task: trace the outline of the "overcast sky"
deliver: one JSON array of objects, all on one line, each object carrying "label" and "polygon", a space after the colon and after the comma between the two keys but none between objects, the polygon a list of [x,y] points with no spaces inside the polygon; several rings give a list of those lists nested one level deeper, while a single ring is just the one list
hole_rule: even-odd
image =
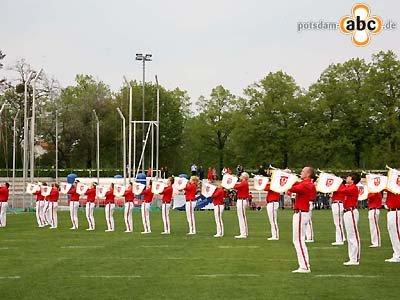
[{"label": "overcast sky", "polygon": [[[363,48],[353,46],[349,37],[335,31],[317,31],[297,32],[297,21],[337,21],[342,16],[350,13],[352,5],[356,2],[342,0],[320,1],[304,0],[300,1],[234,0],[79,0],[0,0],[1,35],[0,47],[7,55],[5,64],[10,65],[18,59],[24,58],[35,68],[43,67],[47,73],[57,78],[64,87],[74,82],[77,73],[90,74],[110,85],[114,91],[122,85],[124,73],[129,78],[141,80],[142,73],[141,64],[134,61],[135,53],[153,53],[153,61],[147,64],[147,80],[154,80],[154,75],[158,74],[160,82],[169,89],[179,87],[188,91],[194,101],[201,95],[208,95],[214,86],[221,84],[239,96],[246,86],[260,79],[271,71],[283,70],[293,76],[299,85],[305,88],[317,80],[320,73],[331,63],[342,62],[353,57],[361,57],[370,60],[371,54],[381,50],[393,49],[400,57],[400,29],[385,32],[373,37],[371,44]],[[373,13],[396,22],[400,28],[400,1],[395,0],[367,1]]]}]

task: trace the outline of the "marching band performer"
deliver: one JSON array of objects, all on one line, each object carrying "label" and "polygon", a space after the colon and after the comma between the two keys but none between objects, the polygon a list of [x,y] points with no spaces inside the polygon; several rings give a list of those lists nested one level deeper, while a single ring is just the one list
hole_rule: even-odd
[{"label": "marching band performer", "polygon": [[301,178],[301,182],[296,182],[289,190],[287,194],[296,193],[296,199],[294,203],[293,228],[293,242],[297,255],[299,266],[297,270],[291,271],[294,273],[311,273],[308,251],[305,241],[305,236],[306,226],[309,221],[309,209],[310,207],[309,202],[316,193],[315,185],[313,184],[312,179],[314,176],[314,169],[311,167],[304,167],[301,172],[300,176]]},{"label": "marching band performer", "polygon": [[222,216],[224,209],[224,201],[226,197],[226,193],[222,185],[219,185],[215,190],[212,196],[212,200],[214,207],[214,213],[216,225],[216,233],[214,237],[218,238],[224,236],[224,226]]},{"label": "marching band performer", "polygon": [[387,262],[400,263],[400,194],[395,194],[387,190],[387,195],[386,204],[388,209],[387,216],[387,226],[391,243],[392,244],[393,252],[392,258],[384,260]]},{"label": "marching band performer", "polygon": [[309,220],[306,226],[305,238],[305,242],[308,243],[313,243],[314,241],[314,235],[312,219],[312,212],[314,207],[314,203],[316,200],[317,194],[315,188],[315,193],[311,195],[310,193],[311,198],[309,200]]},{"label": "marching band performer", "polygon": [[268,238],[268,240],[279,240],[279,229],[277,221],[277,212],[279,207],[280,193],[275,192],[270,189],[270,185],[269,182],[263,190],[267,192],[266,199],[267,203],[266,208],[269,221],[271,228],[271,237]]},{"label": "marching band performer", "polygon": [[79,194],[77,192],[76,188],[79,181],[77,180],[76,180],[70,189],[67,194],[70,196],[69,203],[70,212],[70,216],[72,224],[71,230],[77,230],[78,228],[79,223],[78,218],[79,198]]},{"label": "marching band performer", "polygon": [[169,177],[167,182],[167,186],[166,186],[161,194],[162,194],[162,218],[164,227],[164,231],[160,234],[170,234],[170,220],[169,215],[172,198],[173,190],[172,186],[174,182],[174,178],[173,177]]},{"label": "marching band performer", "polygon": [[144,231],[140,233],[144,234],[148,234],[151,233],[150,218],[150,207],[153,199],[152,186],[152,182],[150,179],[149,185],[148,187],[144,189],[142,193],[143,197],[141,208],[142,220]]},{"label": "marching band performer", "polygon": [[86,218],[88,222],[89,228],[85,229],[88,231],[96,230],[95,229],[94,210],[95,206],[96,192],[96,187],[97,183],[93,182],[84,194],[87,196],[87,200],[85,210],[86,214]]},{"label": "marching band performer", "polygon": [[4,185],[0,185],[0,227],[6,227],[6,214],[8,206],[9,192],[9,183],[6,182]]},{"label": "marching band performer", "polygon": [[346,188],[344,184],[341,184],[338,189],[338,190],[332,193],[332,206],[331,204],[332,214],[333,218],[335,227],[335,242],[331,243],[333,246],[342,245],[344,244],[344,241],[346,241],[344,229],[344,225],[343,215],[344,211],[343,204],[345,196],[345,192],[344,194]]},{"label": "marching band performer", "polygon": [[50,229],[56,229],[58,225],[58,217],[57,213],[58,209],[59,191],[59,186],[57,183],[53,183],[51,189],[49,197],[48,195],[49,209],[48,207],[49,213],[49,217],[50,225],[51,225]]},{"label": "marching band performer", "polygon": [[357,186],[361,179],[359,174],[354,173],[346,177],[346,186],[344,192],[345,197],[343,205],[344,207],[344,213],[343,217],[347,236],[349,261],[342,264],[349,266],[359,265],[360,257],[360,252],[361,248],[359,232],[358,228],[359,214],[357,207],[358,203],[358,198],[359,192]]},{"label": "marching band performer", "polygon": [[134,199],[133,186],[132,182],[130,182],[128,188],[125,190],[124,195],[125,199],[124,210],[124,219],[126,227],[125,233],[129,233],[133,231],[132,213]]},{"label": "marching band performer", "polygon": [[380,208],[382,207],[382,195],[379,191],[379,193],[369,193],[368,196],[367,200],[368,208],[368,213],[369,225],[370,229],[371,243],[370,248],[376,248],[381,246],[381,237],[379,225]]},{"label": "marching band performer", "polygon": [[[33,193],[34,196],[35,194],[36,206],[36,217],[38,225],[38,227],[42,228],[43,227],[45,226],[45,222],[43,214],[44,206],[44,198],[41,193],[41,191],[40,189]],[[39,181],[38,184],[39,186],[42,185]],[[42,184],[45,185],[46,185],[46,183]]]},{"label": "marching band performer", "polygon": [[107,226],[107,230],[106,228],[105,232],[113,232],[114,230],[114,221],[113,214],[115,206],[114,199],[115,201],[114,190],[114,185],[115,184],[111,183],[109,188],[105,194],[105,215]]},{"label": "marching band performer", "polygon": [[[43,213],[44,225],[47,226],[51,226],[50,213],[51,213],[49,207],[49,194],[48,196],[42,195],[44,197],[43,204]],[[44,183],[43,186],[47,186],[47,183]]]},{"label": "marching band performer", "polygon": [[236,183],[234,187],[234,188],[237,192],[237,213],[239,224],[240,231],[240,235],[235,236],[235,238],[240,239],[247,238],[248,236],[248,228],[247,223],[246,212],[247,202],[249,198],[249,186],[248,182],[249,176],[247,172],[242,172],[241,176],[240,177],[240,182]]},{"label": "marching band performer", "polygon": [[199,180],[197,176],[191,176],[189,181],[184,189],[186,202],[185,207],[188,225],[189,225],[189,230],[188,235],[195,235],[196,233],[196,226],[195,222],[194,209],[196,205],[196,194]]}]

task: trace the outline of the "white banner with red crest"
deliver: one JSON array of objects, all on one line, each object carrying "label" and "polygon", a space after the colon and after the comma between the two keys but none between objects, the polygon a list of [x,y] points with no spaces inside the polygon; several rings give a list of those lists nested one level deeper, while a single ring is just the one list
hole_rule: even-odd
[{"label": "white banner with red crest", "polygon": [[51,191],[51,187],[49,186],[41,186],[40,188],[41,194],[44,198],[45,197],[49,196]]},{"label": "white banner with red crest", "polygon": [[141,194],[146,186],[146,185],[140,183],[134,182],[133,181],[133,186],[132,190],[135,195],[137,196]]},{"label": "white banner with red crest", "polygon": [[40,186],[36,184],[28,183],[26,189],[26,193],[31,194],[33,194],[40,190]]},{"label": "white banner with red crest", "polygon": [[206,198],[210,198],[213,194],[217,187],[214,185],[203,181],[201,190],[201,194]]},{"label": "white banner with red crest", "polygon": [[108,189],[108,187],[101,185],[97,185],[96,188],[96,194],[98,198],[104,198],[106,193]]},{"label": "white banner with red crest", "polygon": [[366,176],[368,191],[370,193],[378,193],[385,189],[387,185],[388,182],[388,178],[389,177],[378,174],[367,174]]},{"label": "white banner with red crest", "polygon": [[238,181],[238,177],[235,176],[230,174],[225,174],[223,177],[221,185],[226,189],[233,189],[233,188],[237,182]]},{"label": "white banner with red crest", "polygon": [[183,190],[186,186],[189,180],[183,177],[175,177],[174,180],[173,189],[179,191]]},{"label": "white banner with red crest", "polygon": [[113,193],[115,197],[123,197],[126,189],[124,185],[120,184],[114,184],[114,189]]},{"label": "white banner with red crest", "polygon": [[365,185],[361,183],[358,183],[357,186],[359,193],[358,197],[358,201],[366,200],[368,197],[368,187]]},{"label": "white banner with red crest", "polygon": [[275,192],[279,193],[283,193],[290,189],[295,182],[297,182],[298,179],[296,175],[279,169],[277,169],[273,171],[271,179],[270,189]]},{"label": "white banner with red crest", "polygon": [[73,185],[65,182],[61,182],[63,183],[60,183],[60,193],[65,194],[67,194],[70,189],[71,189],[72,186]]},{"label": "white banner with red crest", "polygon": [[254,178],[254,186],[255,190],[260,191],[264,191],[265,188],[269,181],[269,178],[264,176],[256,175]]},{"label": "white banner with red crest", "polygon": [[316,190],[319,192],[324,193],[331,193],[337,191],[339,187],[342,183],[343,179],[333,174],[322,172],[319,175],[317,182]]},{"label": "white banner with red crest", "polygon": [[160,181],[153,181],[152,184],[152,193],[157,195],[161,194],[164,190],[166,185],[165,184],[164,182]]},{"label": "white banner with red crest", "polygon": [[400,172],[399,170],[390,168],[388,172],[387,190],[388,190],[393,193],[398,194],[400,194]]},{"label": "white banner with red crest", "polygon": [[85,184],[81,182],[78,182],[76,186],[76,192],[80,195],[82,196],[85,195],[85,194],[88,189],[88,185]]}]

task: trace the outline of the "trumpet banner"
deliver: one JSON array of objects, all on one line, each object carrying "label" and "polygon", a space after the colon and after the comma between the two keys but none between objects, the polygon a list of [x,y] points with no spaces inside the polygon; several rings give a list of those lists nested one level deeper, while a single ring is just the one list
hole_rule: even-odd
[{"label": "trumpet banner", "polygon": [[225,174],[223,177],[221,185],[226,189],[233,189],[238,180],[238,178],[237,177],[230,174]]},{"label": "trumpet banner", "polygon": [[368,197],[368,187],[365,185],[361,183],[358,183],[357,186],[359,192],[358,199],[359,201],[366,200]]},{"label": "trumpet banner", "polygon": [[40,187],[41,195],[45,197],[49,196],[51,191],[51,187],[49,186],[42,186]]},{"label": "trumpet banner", "polygon": [[265,188],[269,181],[269,178],[264,176],[256,175],[254,178],[254,186],[255,190],[260,191],[264,191]]},{"label": "trumpet banner", "polygon": [[323,172],[321,172],[318,179],[316,188],[318,192],[325,193],[331,193],[337,191],[339,187],[343,181],[342,178],[339,177],[333,174]]},{"label": "trumpet banner", "polygon": [[162,193],[164,191],[165,187],[165,183],[161,181],[154,181],[152,184],[152,192],[153,194],[157,194],[157,195]]},{"label": "trumpet banner", "polygon": [[71,189],[72,186],[73,185],[65,182],[61,182],[63,183],[60,183],[60,193],[65,194],[67,194],[70,189]]},{"label": "trumpet banner", "polygon": [[387,190],[388,190],[393,193],[398,194],[400,194],[400,171],[396,169],[389,169],[388,173]]},{"label": "trumpet banner", "polygon": [[26,193],[30,194],[34,194],[36,192],[40,190],[40,186],[35,184],[29,183],[28,182],[26,189]]},{"label": "trumpet banner", "polygon": [[202,186],[201,193],[204,197],[209,198],[211,197],[216,189],[216,186],[212,184],[204,182],[203,182]]},{"label": "trumpet banner", "polygon": [[76,187],[76,191],[78,194],[82,196],[85,195],[86,191],[88,190],[88,186],[85,184],[81,182],[78,182]]},{"label": "trumpet banner", "polygon": [[119,197],[123,197],[126,189],[124,185],[118,184],[114,184],[114,190],[113,192],[114,196]]},{"label": "trumpet banner", "polygon": [[296,175],[277,169],[278,170],[274,170],[271,178],[271,182],[270,189],[275,192],[280,193],[287,192],[285,191],[289,190],[292,186],[298,179]]},{"label": "trumpet banner", "polygon": [[378,193],[385,189],[387,185],[388,181],[388,177],[386,176],[381,175],[377,174],[368,174],[366,175],[368,191],[370,193]]},{"label": "trumpet banner", "polygon": [[107,187],[105,186],[100,185],[96,186],[96,194],[98,198],[104,198],[107,191]]},{"label": "trumpet banner", "polygon": [[189,181],[185,178],[181,177],[175,177],[173,187],[174,190],[178,190],[179,191],[183,190],[186,186],[188,182]]},{"label": "trumpet banner", "polygon": [[132,189],[134,194],[137,196],[141,194],[146,186],[145,185],[140,183],[134,182],[133,185],[133,189]]}]

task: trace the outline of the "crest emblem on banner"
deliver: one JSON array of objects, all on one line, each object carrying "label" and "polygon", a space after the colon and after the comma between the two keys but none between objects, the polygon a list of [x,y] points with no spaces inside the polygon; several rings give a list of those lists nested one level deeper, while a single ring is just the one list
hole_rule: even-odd
[{"label": "crest emblem on banner", "polygon": [[264,176],[256,175],[254,178],[254,188],[258,191],[263,191],[268,183],[269,182],[269,178]]},{"label": "crest emblem on banner", "polygon": [[238,178],[237,177],[230,174],[225,174],[223,177],[221,185],[226,189],[233,189],[238,180]]},{"label": "crest emblem on banner", "polygon": [[125,193],[126,188],[125,187],[125,186],[118,184],[114,184],[114,190],[113,192],[114,196],[119,197],[123,197]]},{"label": "crest emblem on banner", "polygon": [[367,185],[368,191],[371,193],[376,193],[380,192],[386,188],[388,181],[388,177],[386,176],[381,175],[377,174],[368,174],[366,175]]},{"label": "crest emblem on banner", "polygon": [[209,183],[207,183],[203,182],[202,186],[201,193],[205,198],[210,198],[213,194],[215,192],[216,186]]},{"label": "crest emblem on banner", "polygon": [[288,176],[281,176],[280,179],[279,184],[280,182],[280,186],[284,186],[287,182],[288,180]]},{"label": "crest emblem on banner", "polygon": [[292,186],[298,179],[296,175],[279,169],[277,169],[273,171],[271,179],[271,184],[270,189],[275,192],[280,193],[287,192],[285,191],[289,190]]},{"label": "crest emblem on banner", "polygon": [[176,177],[174,182],[173,187],[174,189],[179,191],[183,190],[186,186],[188,182],[189,181],[185,178],[181,177]]},{"label": "crest emblem on banner", "polygon": [[360,183],[358,185],[357,183],[358,193],[359,191],[358,199],[359,201],[366,200],[368,197],[368,190],[367,186],[364,185]]},{"label": "crest emblem on banner", "polygon": [[81,182],[78,182],[76,187],[76,191],[80,196],[85,195],[86,191],[88,190],[88,186]]},{"label": "crest emblem on banner", "polygon": [[326,193],[324,194],[331,193],[337,191],[339,187],[342,183],[343,182],[342,178],[339,177],[333,174],[324,172],[321,172],[318,179],[317,180],[316,190],[319,192]]},{"label": "crest emblem on banner", "polygon": [[70,189],[72,186],[71,184],[64,182],[62,183],[60,183],[60,193],[65,194],[67,194]]},{"label": "crest emblem on banner", "polygon": [[155,194],[160,194],[164,191],[165,187],[165,183],[161,181],[156,181],[152,183],[152,193]]},{"label": "crest emblem on banner", "polygon": [[328,178],[326,181],[326,186],[329,187],[333,185],[334,180],[332,178]]},{"label": "crest emblem on banner", "polygon": [[133,193],[136,195],[140,195],[143,191],[146,186],[143,184],[134,182],[133,185]]}]

